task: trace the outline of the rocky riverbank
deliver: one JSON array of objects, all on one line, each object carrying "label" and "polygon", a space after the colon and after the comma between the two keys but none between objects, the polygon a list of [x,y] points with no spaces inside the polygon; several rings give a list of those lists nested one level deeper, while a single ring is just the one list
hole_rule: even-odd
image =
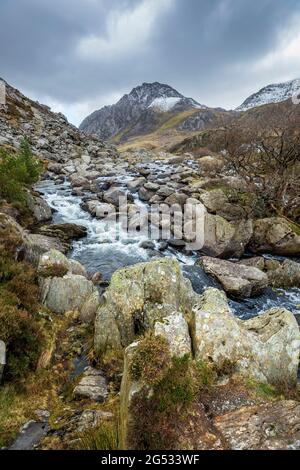
[{"label": "rocky riverbank", "polygon": [[[1,445],[13,448],[66,449],[299,449],[300,406],[297,376],[299,361],[300,337],[297,319],[300,309],[300,232],[296,223],[261,210],[241,178],[227,171],[222,155],[197,158],[192,154],[177,156],[163,152],[140,150],[119,154],[116,149],[92,137],[83,136],[59,115],[54,115],[47,108],[26,99],[15,90],[9,88],[8,106],[1,110],[0,130],[3,145],[16,149],[20,136],[24,133],[45,165],[42,181],[27,193],[27,206],[35,222],[24,227],[16,207],[2,200],[0,213],[1,283],[1,326],[5,339],[7,364],[0,364],[3,381],[0,391]],[[200,249],[191,248],[192,238],[184,231],[184,237],[177,236],[177,215],[189,203],[193,210],[204,206],[204,242]],[[148,223],[148,215],[154,204],[163,204]],[[128,201],[126,214],[120,204],[120,198]],[[136,228],[128,237],[128,226]]]}]

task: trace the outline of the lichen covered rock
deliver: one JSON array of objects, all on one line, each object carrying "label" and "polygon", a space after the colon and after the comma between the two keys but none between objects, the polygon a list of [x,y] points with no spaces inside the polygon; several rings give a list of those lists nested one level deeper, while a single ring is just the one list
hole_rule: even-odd
[{"label": "lichen covered rock", "polygon": [[299,361],[300,339],[299,327],[293,314],[285,309],[272,309],[257,317],[246,321],[242,321],[232,315],[223,293],[215,289],[207,289],[200,303],[194,309],[193,323],[192,327],[193,345],[196,359],[215,363],[221,370],[225,363],[230,363],[236,372],[247,377],[251,377],[260,382],[277,384],[283,382],[295,384],[297,380],[297,374]]},{"label": "lichen covered rock", "polygon": [[179,264],[175,259],[158,259],[151,262],[138,264],[132,267],[119,270],[113,275],[110,286],[104,296],[104,305],[98,310],[95,323],[95,348],[99,352],[105,348],[126,347],[135,340],[136,336],[139,332],[154,328],[155,322],[163,320],[174,312],[180,312],[187,315],[191,310],[198,297],[193,290],[190,282],[183,277]]},{"label": "lichen covered rock", "polygon": [[199,265],[203,267],[204,271],[208,274],[213,276],[219,281],[226,292],[230,295],[240,298],[248,298],[262,293],[268,285],[268,278],[265,273],[255,267],[248,266],[208,257],[204,257],[199,260]]}]

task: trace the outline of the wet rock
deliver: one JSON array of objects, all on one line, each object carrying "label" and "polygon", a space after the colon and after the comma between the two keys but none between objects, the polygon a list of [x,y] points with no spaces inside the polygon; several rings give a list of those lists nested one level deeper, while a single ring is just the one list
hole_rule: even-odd
[{"label": "wet rock", "polygon": [[181,206],[185,206],[184,205],[187,201],[188,197],[186,194],[182,193],[174,193],[167,197],[164,202],[169,205],[171,206],[177,204]]},{"label": "wet rock", "polygon": [[46,202],[42,198],[35,196],[29,192],[27,194],[27,204],[29,209],[33,214],[37,222],[44,222],[48,221],[52,219],[52,210]]},{"label": "wet rock", "polygon": [[111,187],[108,191],[104,192],[103,198],[106,203],[107,201],[107,203],[117,207],[119,206],[120,198],[126,198],[126,193],[121,189],[117,187]]},{"label": "wet rock", "polygon": [[144,187],[141,187],[139,190],[139,198],[143,201],[149,201],[154,197],[155,193],[155,192],[149,190]]},{"label": "wet rock", "polygon": [[22,428],[19,435],[15,441],[10,447],[9,450],[33,450],[40,442],[42,438],[46,435],[49,430],[49,426],[48,426],[47,422],[28,421]]},{"label": "wet rock", "polygon": [[267,252],[279,255],[287,256],[298,255],[300,254],[300,235],[295,230],[293,226],[284,219],[280,218],[270,218],[266,219],[256,220],[254,223],[254,231],[248,248],[254,253],[265,253]]},{"label": "wet rock", "polygon": [[213,258],[204,257],[199,260],[198,264],[202,267],[207,274],[211,275],[218,280],[228,294],[238,298],[247,298],[261,294],[268,285],[268,276],[260,270],[254,267],[251,267]]},{"label": "wet rock", "polygon": [[141,242],[139,246],[144,249],[148,249],[153,250],[155,249],[155,245],[153,241],[147,240],[147,241]]},{"label": "wet rock", "polygon": [[138,191],[141,186],[146,182],[146,178],[145,177],[141,177],[136,179],[135,179],[127,184],[128,189],[132,192],[134,192]]},{"label": "wet rock", "polygon": [[93,401],[100,402],[105,402],[108,396],[107,382],[102,372],[91,367],[88,367],[85,371],[82,378],[79,383],[74,389],[73,394],[76,399],[89,399]]},{"label": "wet rock", "polygon": [[279,401],[248,407],[244,407],[233,412],[225,414],[214,419],[214,425],[222,434],[229,449],[234,450],[300,450],[300,406],[299,402],[291,401]]},{"label": "wet rock", "polygon": [[272,309],[255,318],[245,321],[238,320],[231,312],[225,294],[218,290],[210,288],[206,290],[201,300],[193,311],[192,334],[194,351],[196,359],[215,363],[221,370],[226,362],[230,364],[235,372],[263,383],[286,383],[292,386],[296,385],[299,360],[300,336],[298,324],[293,314],[287,310],[278,308]]},{"label": "wet rock", "polygon": [[39,233],[43,235],[57,238],[64,242],[68,242],[82,238],[87,235],[87,228],[85,227],[70,223],[63,224],[53,224],[44,226],[39,229]]},{"label": "wet rock", "polygon": [[268,270],[267,274],[269,279],[270,284],[274,287],[283,288],[297,287],[300,288],[300,264],[291,260],[286,260],[276,268],[278,269],[272,269]]}]

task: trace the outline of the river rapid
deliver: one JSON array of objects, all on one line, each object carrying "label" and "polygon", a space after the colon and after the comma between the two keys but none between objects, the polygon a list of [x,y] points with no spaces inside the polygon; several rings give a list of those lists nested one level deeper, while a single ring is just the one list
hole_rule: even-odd
[{"label": "river rapid", "polygon": [[[101,272],[105,281],[109,281],[112,275],[117,269],[138,263],[148,261],[155,256],[165,256],[174,257],[180,262],[184,275],[191,280],[194,290],[199,293],[209,286],[220,287],[216,281],[205,274],[199,266],[194,265],[199,256],[196,252],[187,254],[170,246],[162,250],[159,241],[154,242],[154,246],[150,249],[141,247],[141,244],[149,239],[142,235],[130,239],[126,233],[119,224],[117,239],[107,222],[92,216],[81,207],[85,196],[74,196],[71,185],[67,181],[58,183],[49,179],[41,182],[35,188],[54,211],[52,223],[56,224],[63,223],[71,223],[86,227],[88,232],[86,237],[78,241],[74,241],[69,256],[81,262],[90,274]],[[262,296],[241,301],[230,300],[232,311],[238,316],[243,319],[251,318],[270,308],[280,306],[291,310],[300,320],[300,289],[294,288],[289,290],[268,288]],[[127,183],[137,177],[135,173],[127,173],[120,176],[100,177],[97,182],[100,187],[109,181],[127,191]],[[148,206],[138,198],[138,193],[133,194],[135,205]],[[153,162],[153,172],[163,172],[164,168]]]}]

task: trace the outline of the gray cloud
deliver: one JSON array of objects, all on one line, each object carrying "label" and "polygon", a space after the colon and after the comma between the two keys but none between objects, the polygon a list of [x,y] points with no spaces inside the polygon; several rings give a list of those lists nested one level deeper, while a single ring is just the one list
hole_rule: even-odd
[{"label": "gray cloud", "polygon": [[300,60],[298,52],[300,47],[300,6],[298,0],[262,0],[255,2],[248,0],[28,0],[1,0],[0,33],[0,75],[33,97],[49,104],[55,109],[65,112],[71,121],[77,124],[89,112],[115,100],[125,92],[144,81],[160,81],[170,84],[185,94],[211,106],[235,107],[249,94],[267,83],[300,77]]}]

